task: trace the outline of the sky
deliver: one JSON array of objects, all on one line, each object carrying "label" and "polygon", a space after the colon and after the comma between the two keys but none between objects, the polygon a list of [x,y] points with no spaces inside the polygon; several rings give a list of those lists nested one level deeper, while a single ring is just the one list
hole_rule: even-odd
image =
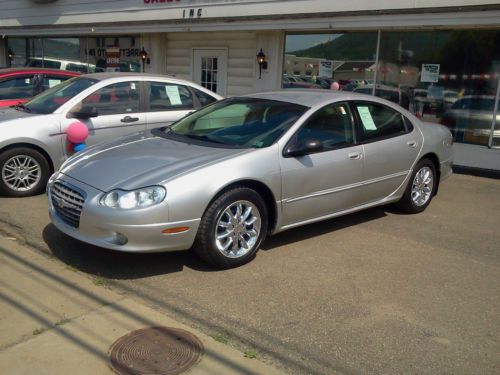
[{"label": "sky", "polygon": [[306,49],[315,46],[315,45],[324,43],[330,40],[336,39],[343,34],[305,34],[303,35],[286,35],[286,41],[285,52],[289,52]]}]

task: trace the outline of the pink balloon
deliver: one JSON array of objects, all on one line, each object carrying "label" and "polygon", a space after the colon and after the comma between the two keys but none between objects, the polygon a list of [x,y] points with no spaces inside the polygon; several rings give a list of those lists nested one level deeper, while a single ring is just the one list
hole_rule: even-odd
[{"label": "pink balloon", "polygon": [[74,122],[70,124],[66,130],[68,140],[73,143],[83,143],[86,139],[88,136],[89,132],[87,126],[81,122]]},{"label": "pink balloon", "polygon": [[332,82],[331,87],[330,86],[331,90],[339,90],[340,87],[338,82]]}]

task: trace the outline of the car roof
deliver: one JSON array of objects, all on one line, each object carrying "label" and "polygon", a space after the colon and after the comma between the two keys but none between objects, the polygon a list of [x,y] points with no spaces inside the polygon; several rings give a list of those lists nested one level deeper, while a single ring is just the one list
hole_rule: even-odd
[{"label": "car roof", "polygon": [[322,103],[334,100],[346,100],[361,99],[382,102],[386,101],[381,101],[376,97],[369,95],[343,91],[320,89],[287,89],[285,90],[280,90],[253,94],[243,95],[245,97],[251,97],[279,101],[283,101],[305,106],[312,107]]},{"label": "car roof", "polygon": [[19,68],[8,68],[0,69],[0,77],[5,76],[21,74],[39,73],[52,74],[70,76],[79,76],[81,73],[66,70],[54,69],[47,68],[25,67],[21,67]]},{"label": "car roof", "polygon": [[84,77],[100,80],[113,79],[113,78],[140,77],[147,79],[153,79],[157,78],[164,79],[166,78],[178,81],[184,81],[184,80],[171,76],[167,75],[157,74],[146,73],[132,72],[101,72],[95,73],[85,74]]}]

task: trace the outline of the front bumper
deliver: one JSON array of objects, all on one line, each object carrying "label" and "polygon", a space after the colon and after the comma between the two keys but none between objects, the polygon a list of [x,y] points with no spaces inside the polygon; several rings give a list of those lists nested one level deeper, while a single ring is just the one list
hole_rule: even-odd
[{"label": "front bumper", "polygon": [[[64,233],[83,242],[113,250],[128,252],[159,252],[189,249],[194,242],[200,221],[200,218],[178,222],[168,222],[168,204],[164,202],[148,208],[137,210],[119,210],[103,207],[99,202],[103,192],[70,177],[60,174],[50,180],[47,188],[49,205],[49,215],[53,224]],[[82,208],[78,227],[71,226],[63,219],[54,206],[52,195],[52,185],[58,181],[85,193],[85,201]],[[163,234],[163,230],[179,227],[189,227],[185,231],[173,234]]]}]

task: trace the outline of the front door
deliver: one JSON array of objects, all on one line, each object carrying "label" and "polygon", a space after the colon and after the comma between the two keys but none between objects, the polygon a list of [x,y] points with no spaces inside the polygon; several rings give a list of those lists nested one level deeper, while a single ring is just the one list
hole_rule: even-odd
[{"label": "front door", "polygon": [[287,157],[281,159],[282,179],[283,225],[290,225],[326,216],[358,206],[361,200],[361,190],[363,175],[363,146],[355,144],[354,139],[352,116],[347,103],[327,105],[316,112],[297,133],[292,141],[297,143],[313,140],[321,141],[324,151],[299,157]]},{"label": "front door", "polygon": [[86,119],[64,119],[62,126],[63,130],[74,121],[80,121],[87,125],[89,131],[89,135],[85,142],[88,146],[112,140],[124,135],[140,131],[146,130],[146,116],[140,98],[141,87],[142,83],[139,81],[128,81],[108,85],[97,90],[78,103],[74,108],[81,108],[85,106],[92,106],[96,108],[98,113],[97,117]]},{"label": "front door", "polygon": [[194,82],[222,96],[226,95],[227,60],[227,49],[199,49],[195,48],[193,51],[193,69],[192,73]]}]

